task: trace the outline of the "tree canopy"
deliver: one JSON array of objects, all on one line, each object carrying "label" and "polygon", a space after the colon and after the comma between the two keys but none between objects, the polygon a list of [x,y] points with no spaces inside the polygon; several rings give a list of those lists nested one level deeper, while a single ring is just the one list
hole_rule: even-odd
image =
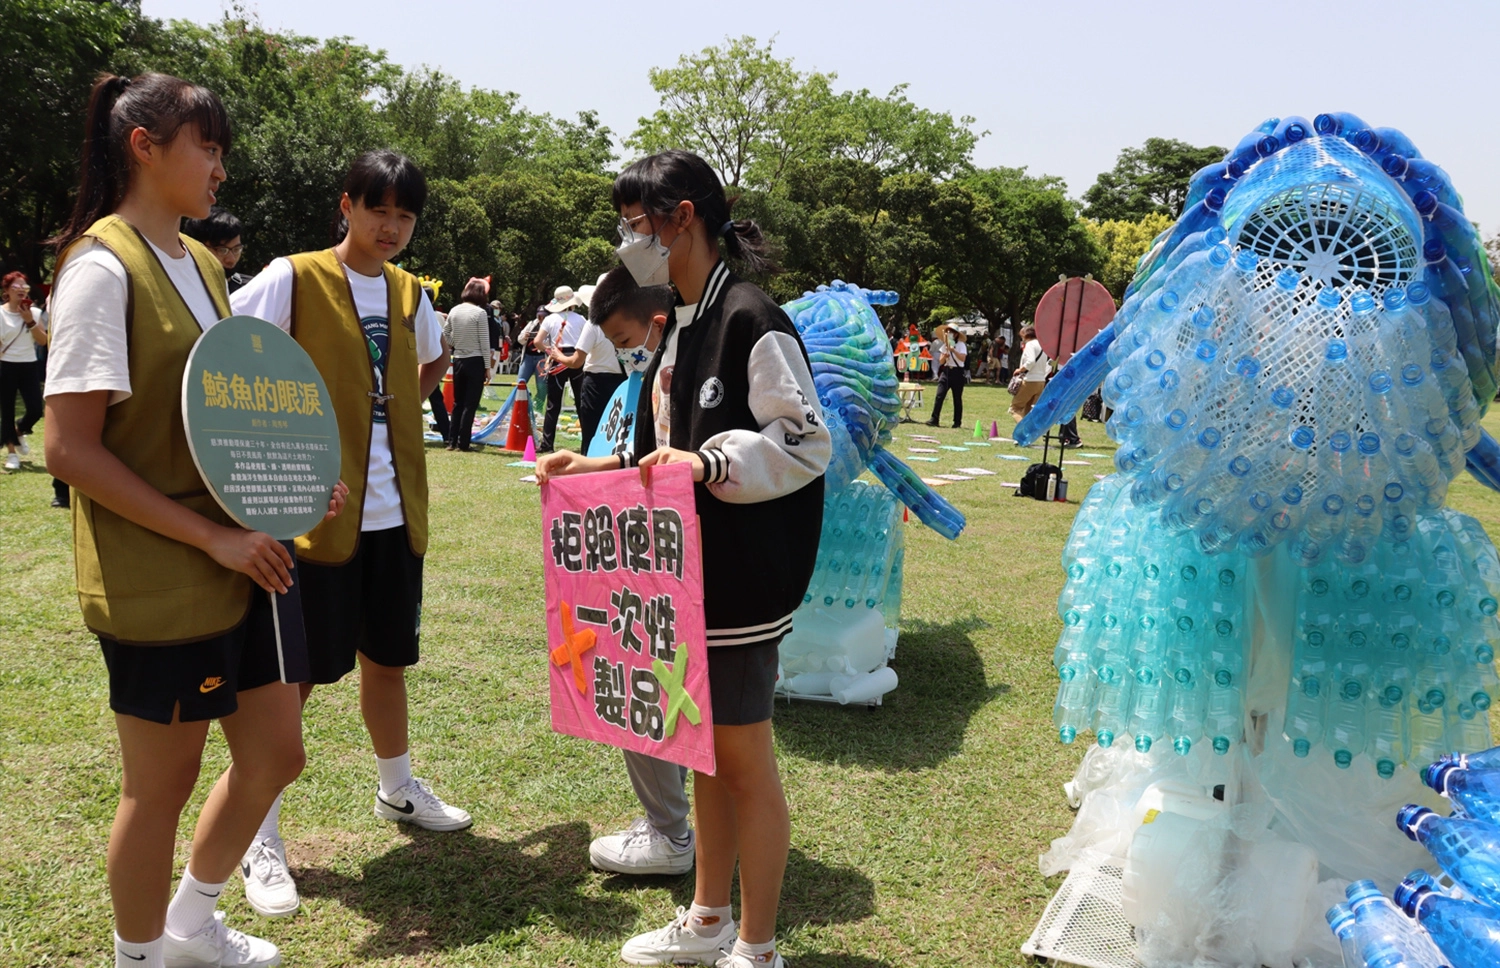
[{"label": "tree canopy", "polygon": [[1100,174],[1094,185],[1083,193],[1084,216],[1099,221],[1137,221],[1149,214],[1158,213],[1175,219],[1180,215],[1191,177],[1199,168],[1222,160],[1227,149],[1213,146],[1199,148],[1178,140],[1152,137],[1147,139],[1142,147],[1123,149],[1113,169]]},{"label": "tree canopy", "polygon": [[[556,284],[583,285],[614,264],[615,224],[609,189],[618,164],[615,135],[587,108],[568,118],[530,111],[515,93],[470,87],[437,69],[404,67],[350,38],[321,39],[267,28],[237,5],[211,24],[146,18],[136,5],[75,0],[13,0],[16,16],[0,47],[0,81],[12,95],[0,122],[0,262],[43,278],[50,259],[44,241],[65,219],[76,183],[78,148],[89,87],[99,72],[165,71],[205,85],[221,95],[236,131],[220,201],[245,223],[243,268],[254,271],[276,256],[327,246],[343,177],[353,156],[372,147],[395,147],[423,167],[430,184],[429,203],[402,264],[443,280],[454,293],[470,275],[493,276],[495,296],[522,312],[544,301]],[[803,70],[747,35],[647,72],[661,103],[623,142],[627,158],[671,146],[697,151],[720,172],[740,216],[755,217],[777,247],[786,273],[758,280],[783,300],[835,278],[900,292],[901,303],[879,310],[891,325],[928,325],[955,314],[1021,322],[1059,273],[1100,272],[1114,249],[1083,221],[1061,180],[1016,169],[979,169],[972,158],[981,137],[973,118],[917,105],[899,83],[884,94],[837,89],[835,74]]]}]

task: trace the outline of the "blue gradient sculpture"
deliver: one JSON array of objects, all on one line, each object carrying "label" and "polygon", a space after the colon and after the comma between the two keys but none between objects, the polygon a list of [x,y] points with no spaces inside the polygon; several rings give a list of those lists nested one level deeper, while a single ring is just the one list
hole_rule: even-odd
[{"label": "blue gradient sculpture", "polygon": [[[1494,690],[1500,561],[1479,523],[1444,507],[1449,482],[1466,467],[1491,488],[1500,485],[1500,447],[1478,424],[1495,393],[1500,295],[1482,245],[1446,175],[1395,129],[1370,127],[1349,114],[1269,120],[1193,178],[1183,215],[1145,254],[1116,318],[1061,369],[1014,436],[1026,444],[1072,413],[1102,383],[1117,472],[1095,485],[1078,513],[1065,555],[1056,725],[1064,742],[1089,729],[1103,746],[1127,737],[1142,751],[1163,740],[1184,754],[1202,740],[1222,754],[1241,741],[1249,714],[1269,714],[1304,758],[1321,746],[1340,769],[1365,755],[1386,778],[1407,761],[1424,764],[1449,750],[1477,750],[1489,745],[1487,708]],[[1248,668],[1291,670],[1280,709],[1244,709]]]}]

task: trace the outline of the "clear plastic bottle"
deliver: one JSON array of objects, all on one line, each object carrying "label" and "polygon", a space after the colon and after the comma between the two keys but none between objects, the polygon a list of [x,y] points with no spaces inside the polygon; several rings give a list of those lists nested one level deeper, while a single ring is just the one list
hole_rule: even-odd
[{"label": "clear plastic bottle", "polygon": [[1396,890],[1397,902],[1405,913],[1414,919],[1442,951],[1445,963],[1454,968],[1494,968],[1500,961],[1500,912],[1485,906],[1447,896],[1424,885],[1412,884],[1410,878]]},{"label": "clear plastic bottle", "polygon": [[1349,885],[1345,892],[1356,919],[1355,937],[1367,965],[1412,968],[1437,968],[1445,963],[1442,953],[1424,931],[1402,914],[1379,890],[1372,880],[1359,880]]}]

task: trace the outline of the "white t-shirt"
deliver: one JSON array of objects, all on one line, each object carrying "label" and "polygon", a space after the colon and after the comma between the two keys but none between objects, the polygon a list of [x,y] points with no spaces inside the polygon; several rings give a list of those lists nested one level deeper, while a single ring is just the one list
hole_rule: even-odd
[{"label": "white t-shirt", "polygon": [[[124,266],[114,254],[97,242],[85,240],[74,249],[57,276],[51,300],[52,331],[49,345],[46,396],[110,390],[109,405],[117,404],[131,396],[126,325],[128,278]],[[150,247],[203,331],[218,323],[219,317],[192,256],[172,257],[148,241]]]},{"label": "white t-shirt", "polygon": [[[374,414],[361,531],[376,531],[398,527],[404,524],[384,405],[376,403]],[[235,313],[259,317],[290,333],[293,268],[288,259],[278,258],[230,298]],[[378,348],[372,351],[372,363],[377,387],[384,391],[390,332],[387,289],[384,276],[366,277],[344,267],[367,340]],[[424,291],[416,316],[417,356],[420,364],[432,362],[442,355],[442,327]]]},{"label": "white t-shirt", "polygon": [[1046,380],[1050,367],[1050,362],[1038,340],[1032,339],[1025,344],[1018,368],[1025,373],[1023,382],[1042,382]]},{"label": "white t-shirt", "polygon": [[667,336],[651,392],[656,424],[655,433],[658,448],[670,447],[671,414],[670,391],[680,333],[693,324],[699,305],[695,304],[675,307],[676,325]]},{"label": "white t-shirt", "polygon": [[575,349],[586,353],[586,360],[583,367],[584,373],[599,373],[618,374],[622,373],[616,353],[615,346],[597,325],[587,321]]},{"label": "white t-shirt", "polygon": [[[13,312],[3,304],[0,304],[0,351],[0,361],[9,362],[37,362],[36,344],[32,337],[32,330],[26,328],[24,318],[20,312]],[[29,312],[32,320],[45,331],[40,310],[35,306],[31,306]]]},{"label": "white t-shirt", "polygon": [[560,314],[551,314],[545,318],[542,324],[546,342],[559,349],[566,347],[577,347],[587,320],[578,313],[567,311]]}]

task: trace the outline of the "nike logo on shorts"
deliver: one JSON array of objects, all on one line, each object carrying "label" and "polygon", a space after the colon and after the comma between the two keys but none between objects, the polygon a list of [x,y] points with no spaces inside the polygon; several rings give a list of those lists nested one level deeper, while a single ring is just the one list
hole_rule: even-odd
[{"label": "nike logo on shorts", "polygon": [[223,685],[225,680],[221,677],[207,677],[199,687],[199,692],[205,694],[214,691]]}]

